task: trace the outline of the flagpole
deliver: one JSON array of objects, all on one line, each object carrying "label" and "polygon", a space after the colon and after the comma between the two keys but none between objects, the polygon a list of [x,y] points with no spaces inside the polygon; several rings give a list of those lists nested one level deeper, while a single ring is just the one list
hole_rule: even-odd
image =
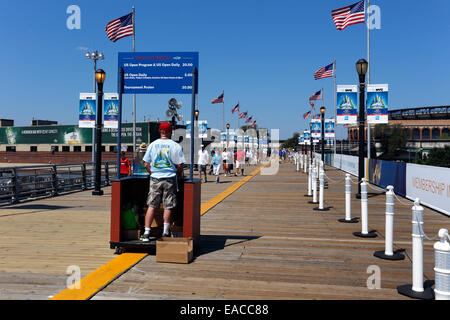
[{"label": "flagpole", "polygon": [[334,62],[334,122],[335,120],[334,129],[334,140],[333,138],[334,146],[333,150],[334,152],[334,156],[336,153],[336,136],[337,132],[336,119],[336,103],[337,105],[336,98],[336,59]]},{"label": "flagpole", "polygon": [[[136,145],[136,94],[133,94],[133,164],[134,166],[135,157],[136,149],[135,151]],[[135,8],[136,7],[132,6],[132,14],[133,34],[133,39],[132,44],[133,48],[132,48],[134,53],[135,51]],[[122,133],[117,133],[120,134]]]},{"label": "flagpole", "polygon": [[[235,129],[239,130],[239,116],[240,110],[239,110],[238,109],[237,116],[237,128]],[[239,109],[240,109],[240,105],[239,101],[238,100]]]},{"label": "flagpole", "polygon": [[225,131],[225,127],[224,114],[225,114],[224,111],[224,89],[222,94],[223,96],[222,100],[223,102],[223,120],[222,122],[223,126],[223,130],[221,131]]},{"label": "flagpole", "polygon": [[[369,12],[370,0],[367,0],[366,14],[366,18],[367,38],[367,57],[368,61],[367,80],[367,84],[370,84],[370,70],[371,66],[370,61],[370,38],[369,17]],[[370,137],[371,139],[371,134],[370,125],[368,121],[367,122],[367,158],[370,159],[371,142]],[[367,116],[366,117],[368,120]]]}]

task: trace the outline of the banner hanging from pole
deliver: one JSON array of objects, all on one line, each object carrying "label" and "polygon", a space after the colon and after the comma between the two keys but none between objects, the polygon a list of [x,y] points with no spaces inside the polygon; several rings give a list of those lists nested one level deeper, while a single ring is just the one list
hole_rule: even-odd
[{"label": "banner hanging from pole", "polygon": [[371,124],[375,124],[388,123],[388,84],[367,84],[367,122]]},{"label": "banner hanging from pole", "polygon": [[311,136],[314,138],[320,138],[321,136],[321,120],[319,119],[312,119],[310,123]]},{"label": "banner hanging from pole", "polygon": [[336,124],[355,124],[357,121],[358,110],[357,105],[357,85],[337,85],[337,94],[336,99],[337,103],[336,108]]},{"label": "banner hanging from pole", "polygon": [[104,127],[107,128],[111,128],[118,129],[119,111],[118,105],[119,101],[119,97],[117,93],[105,93],[104,96]]},{"label": "banner hanging from pole", "polygon": [[325,119],[324,137],[327,138],[334,138],[335,136],[335,120],[333,119]]},{"label": "banner hanging from pole", "polygon": [[95,128],[96,118],[96,93],[80,93],[79,110],[79,128]]}]

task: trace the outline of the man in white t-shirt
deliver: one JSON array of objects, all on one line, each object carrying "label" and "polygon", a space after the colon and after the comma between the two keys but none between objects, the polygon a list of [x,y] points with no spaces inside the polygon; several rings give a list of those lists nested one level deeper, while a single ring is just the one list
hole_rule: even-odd
[{"label": "man in white t-shirt", "polygon": [[159,209],[162,201],[164,208],[164,216],[163,214],[164,224],[163,237],[167,237],[171,235],[170,230],[171,215],[177,204],[177,176],[183,176],[183,164],[185,160],[181,146],[171,139],[172,129],[170,123],[164,122],[159,126],[159,131],[161,138],[151,143],[148,148],[143,158],[146,170],[150,173],[150,183],[147,201],[148,208],[145,219],[145,231],[141,239],[143,241],[150,241],[150,231],[152,222],[157,209]]},{"label": "man in white t-shirt", "polygon": [[201,145],[201,150],[198,151],[198,163],[199,177],[201,181],[201,179],[202,171],[204,174],[204,182],[206,183],[207,181],[206,166],[208,163],[209,157],[208,153],[205,149],[205,145]]}]

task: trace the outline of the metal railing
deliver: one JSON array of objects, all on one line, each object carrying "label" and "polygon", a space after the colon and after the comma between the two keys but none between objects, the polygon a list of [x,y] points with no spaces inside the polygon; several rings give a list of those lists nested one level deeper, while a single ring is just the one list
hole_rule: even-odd
[{"label": "metal railing", "polygon": [[[86,163],[55,164],[14,167],[8,167],[0,168],[0,203],[15,203],[21,200],[32,198],[51,196],[56,196],[63,193],[86,190],[94,187],[95,174],[94,169],[94,165],[91,161]],[[117,163],[113,161],[102,162],[101,171],[101,185],[106,186],[110,185],[110,177],[115,177],[117,174]]]}]

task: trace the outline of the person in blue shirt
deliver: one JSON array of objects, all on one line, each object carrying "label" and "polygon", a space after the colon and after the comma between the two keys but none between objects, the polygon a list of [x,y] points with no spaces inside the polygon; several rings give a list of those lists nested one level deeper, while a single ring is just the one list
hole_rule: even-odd
[{"label": "person in blue shirt", "polygon": [[170,226],[172,210],[177,207],[177,176],[183,176],[183,165],[185,160],[181,146],[171,139],[172,129],[170,123],[164,121],[159,128],[160,138],[150,144],[143,158],[146,170],[150,173],[150,183],[149,192],[147,200],[148,209],[145,218],[145,231],[141,239],[143,241],[150,241],[150,234],[152,222],[157,208],[158,210],[162,201],[164,209],[164,224],[163,237],[170,237]]},{"label": "person in blue shirt", "polygon": [[212,159],[213,173],[216,177],[216,184],[219,183],[219,179],[222,162],[222,157],[219,153],[215,153],[215,151],[212,151]]}]

